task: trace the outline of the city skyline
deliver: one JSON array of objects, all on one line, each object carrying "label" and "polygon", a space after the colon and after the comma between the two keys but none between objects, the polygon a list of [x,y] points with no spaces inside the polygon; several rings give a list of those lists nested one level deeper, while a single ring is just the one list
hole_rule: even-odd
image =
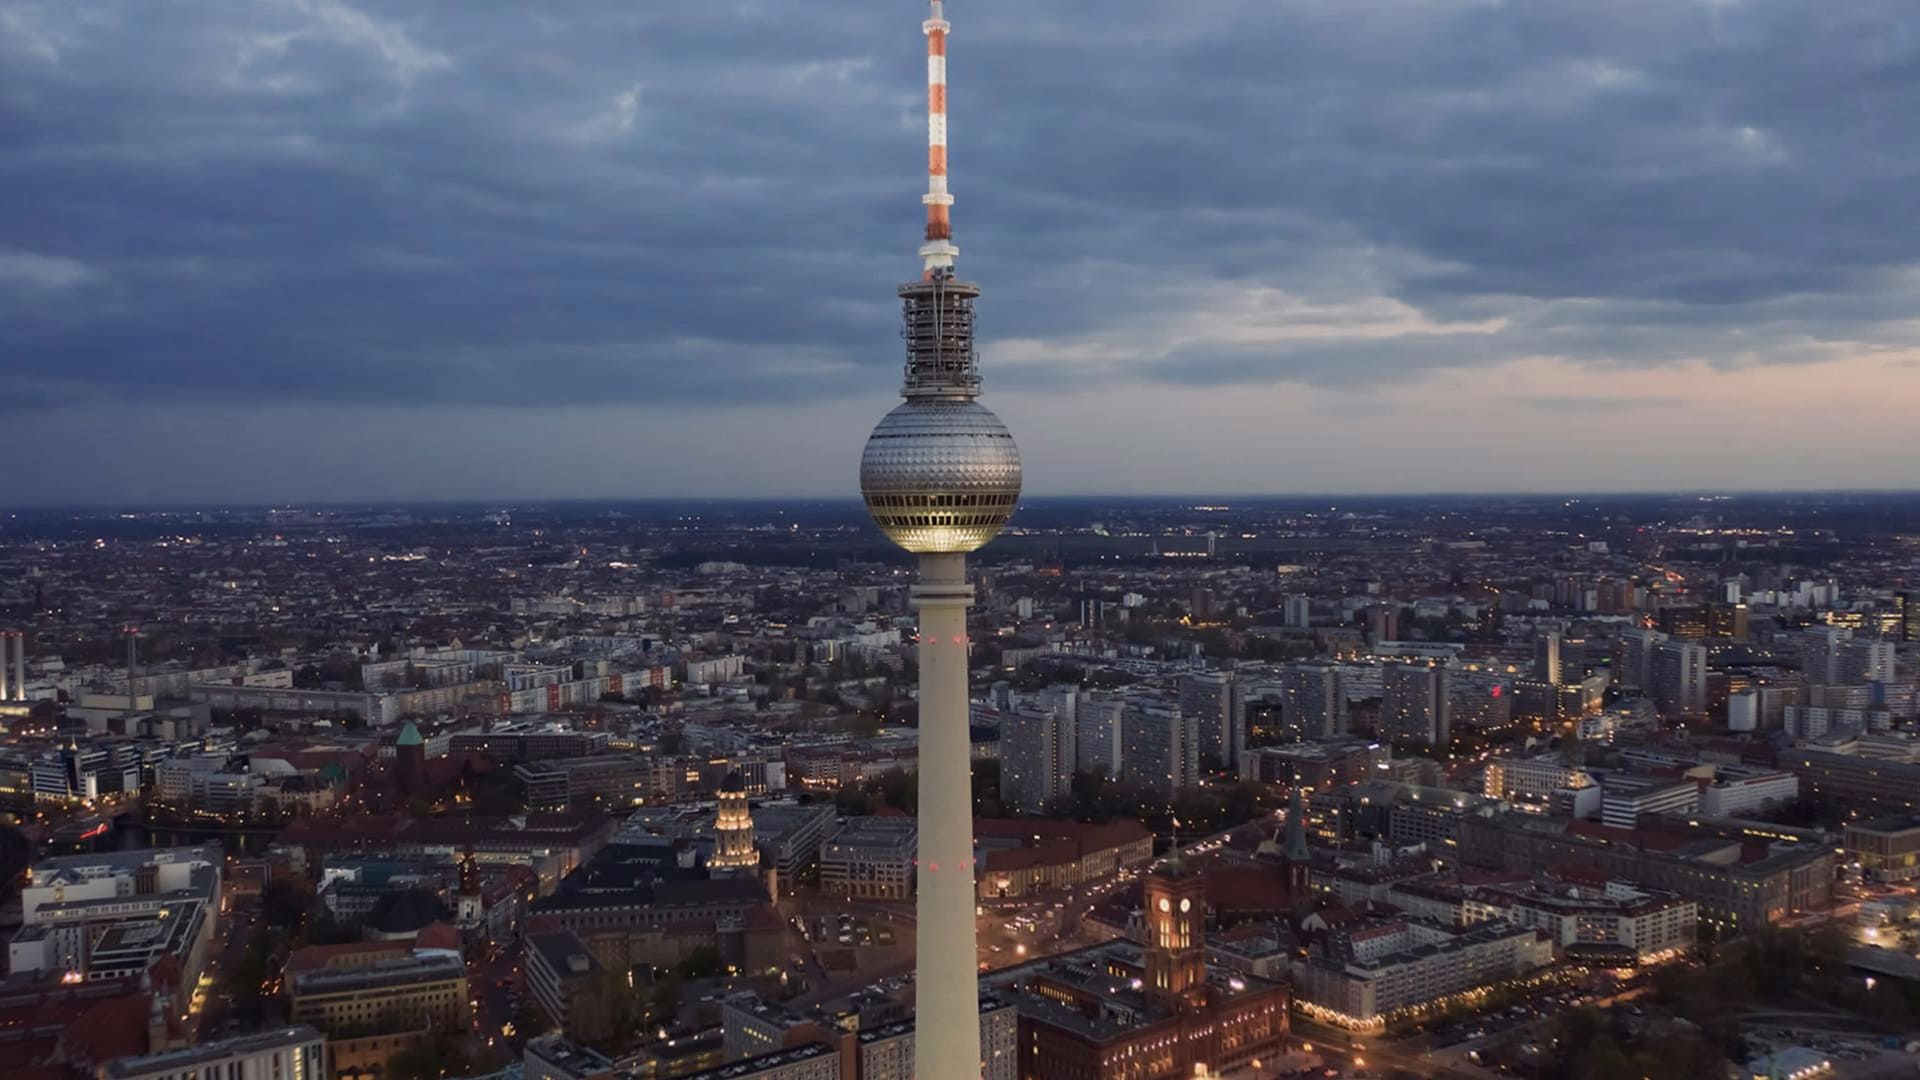
[{"label": "city skyline", "polygon": [[[1220,3],[1193,14],[1125,1],[1093,28],[1064,3],[971,9],[965,46],[980,76],[953,96],[964,114],[997,119],[954,159],[978,278],[996,283],[982,338],[1004,418],[1021,433],[1038,495],[1903,488],[1919,439],[1901,406],[1920,386],[1907,294],[1915,238],[1895,207],[1915,170],[1895,126],[1915,96],[1880,28],[1898,21],[1890,4],[1827,20],[1812,5],[1628,4],[1593,10],[1458,3],[1335,19],[1320,4]],[[0,246],[0,395],[17,447],[0,498],[13,503],[832,495],[900,363],[887,287],[911,267],[895,240],[917,215],[911,35],[854,3],[646,11],[585,4],[564,21],[514,10],[434,10],[313,0],[156,15],[137,6],[0,6],[0,89],[21,105],[0,193],[38,211]],[[1838,391],[1854,428],[1880,433],[1868,452],[1807,417]]]}]

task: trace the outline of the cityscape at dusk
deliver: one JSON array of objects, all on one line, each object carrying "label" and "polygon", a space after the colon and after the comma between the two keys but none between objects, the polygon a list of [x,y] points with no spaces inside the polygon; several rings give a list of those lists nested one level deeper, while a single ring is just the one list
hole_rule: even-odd
[{"label": "cityscape at dusk", "polygon": [[1920,44],[1892,2],[1369,0],[713,2],[423,5],[396,0],[0,0],[0,195],[15,209],[0,249],[0,823],[0,1079],[77,1080],[1874,1080],[1920,1074],[1920,348],[1911,314]]}]

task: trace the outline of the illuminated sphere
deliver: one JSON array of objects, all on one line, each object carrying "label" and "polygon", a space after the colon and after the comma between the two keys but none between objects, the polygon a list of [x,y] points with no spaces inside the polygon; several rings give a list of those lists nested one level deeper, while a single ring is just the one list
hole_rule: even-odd
[{"label": "illuminated sphere", "polygon": [[966,553],[980,548],[1000,532],[1012,514],[1021,489],[1021,463],[1014,439],[996,415],[970,398],[912,398],[895,408],[877,425],[866,445],[860,467],[861,489],[870,514],[890,540],[911,553]]}]

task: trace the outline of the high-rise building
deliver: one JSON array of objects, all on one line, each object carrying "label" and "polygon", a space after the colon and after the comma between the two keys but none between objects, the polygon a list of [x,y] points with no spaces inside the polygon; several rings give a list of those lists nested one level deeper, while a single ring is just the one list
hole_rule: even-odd
[{"label": "high-rise building", "polygon": [[1216,615],[1216,597],[1213,589],[1200,585],[1192,590],[1190,604],[1191,620],[1197,623],[1212,621]]},{"label": "high-rise building", "polygon": [[1310,626],[1311,614],[1311,604],[1308,596],[1298,595],[1290,595],[1285,598],[1282,605],[1283,625],[1294,628],[1305,628]]},{"label": "high-rise building", "polygon": [[1652,630],[1636,628],[1624,631],[1619,637],[1617,665],[1618,681],[1623,688],[1649,692],[1653,689],[1653,669],[1654,655],[1660,644],[1667,640],[1667,635]]},{"label": "high-rise building", "polygon": [[1399,614],[1397,607],[1384,603],[1370,606],[1367,610],[1367,633],[1369,643],[1376,645],[1381,642],[1398,640]]},{"label": "high-rise building", "polygon": [[1291,715],[1286,706],[1284,690],[1276,683],[1262,682],[1248,686],[1240,704],[1240,722],[1247,734],[1247,748],[1240,754],[1243,762],[1252,748],[1300,741],[1300,734],[1289,725]]},{"label": "high-rise building", "polygon": [[1514,680],[1511,687],[1512,701],[1509,708],[1510,717],[1524,723],[1540,726],[1556,725],[1562,721],[1559,687],[1538,679],[1524,678]]},{"label": "high-rise building", "polygon": [[1677,605],[1663,608],[1658,612],[1657,621],[1660,630],[1670,636],[1689,639],[1699,639],[1708,636],[1708,617],[1706,608],[1696,605]]},{"label": "high-rise building", "polygon": [[1185,715],[1176,703],[1149,699],[1137,699],[1131,703],[1124,721],[1123,778],[1154,794],[1170,799],[1178,792],[1197,784],[1199,776],[1197,725],[1192,717]]},{"label": "high-rise building", "polygon": [[1854,636],[1850,629],[1832,626],[1820,626],[1803,631],[1800,636],[1800,663],[1808,685],[1829,685],[1844,681],[1843,648]]},{"label": "high-rise building", "polygon": [[1855,639],[1845,642],[1841,647],[1839,661],[1839,681],[1854,685],[1871,682],[1889,683],[1895,681],[1896,643],[1886,640]]},{"label": "high-rise building", "polygon": [[1676,716],[1704,716],[1707,708],[1707,648],[1692,641],[1674,639],[1662,643],[1655,654],[1653,662],[1653,695],[1657,706],[1663,714]]},{"label": "high-rise building", "polygon": [[1895,594],[1895,611],[1898,617],[1899,633],[1900,640],[1907,642],[1920,642],[1920,592],[1902,591]]},{"label": "high-rise building", "polygon": [[1102,772],[1109,777],[1118,779],[1123,773],[1124,741],[1127,709],[1125,696],[1111,693],[1087,694],[1078,704],[1076,711],[1075,771],[1094,773]]},{"label": "high-rise building", "polygon": [[1562,637],[1557,630],[1542,634],[1534,639],[1533,677],[1537,680],[1556,685],[1562,682],[1561,643]]},{"label": "high-rise building", "polygon": [[1509,727],[1513,719],[1514,703],[1513,680],[1502,675],[1489,672],[1473,674],[1454,672],[1451,681],[1451,699],[1449,712],[1450,730],[1500,731]]},{"label": "high-rise building", "polygon": [[1096,597],[1082,596],[1079,601],[1079,621],[1081,626],[1086,629],[1093,629],[1098,627],[1102,624],[1104,616],[1104,601]]},{"label": "high-rise building", "polygon": [[1301,739],[1327,738],[1345,733],[1348,729],[1346,692],[1341,667],[1332,663],[1310,661],[1287,666],[1282,675],[1286,707],[1290,715],[1287,724],[1289,729],[1298,731]]},{"label": "high-rise building", "polygon": [[1000,743],[1000,797],[1008,808],[1028,813],[1043,813],[1069,794],[1076,761],[1076,725],[1057,710],[1023,705],[1003,716]]},{"label": "high-rise building", "polygon": [[1706,632],[1708,637],[1745,641],[1750,637],[1750,614],[1747,604],[1738,602],[1711,604],[1706,608]]},{"label": "high-rise building", "polygon": [[1178,681],[1178,696],[1181,710],[1194,718],[1197,726],[1200,756],[1203,760],[1210,758],[1226,768],[1234,769],[1245,746],[1244,716],[1236,706],[1237,681],[1233,672],[1199,672],[1181,676]]},{"label": "high-rise building", "polygon": [[1382,668],[1381,733],[1389,739],[1409,739],[1430,745],[1445,746],[1451,738],[1450,716],[1451,698],[1450,671],[1444,667],[1413,663],[1391,663]]},{"label": "high-rise building", "polygon": [[1022,481],[1021,461],[1012,436],[998,418],[976,400],[981,386],[973,337],[973,307],[981,289],[956,277],[947,178],[947,23],[941,0],[933,0],[922,30],[927,38],[929,173],[921,276],[896,290],[903,304],[907,350],[903,402],[882,419],[867,442],[860,467],[860,485],[869,512],[891,541],[920,557],[919,578],[910,595],[919,613],[919,821],[917,875],[916,989],[918,1018],[914,1075],[921,1080],[977,1080],[984,1068],[976,1016],[978,1011],[970,775],[967,611],[974,593],[966,578],[965,555],[989,542],[1005,525],[1017,503]]},{"label": "high-rise building", "polygon": [[989,699],[995,709],[1004,712],[1012,709],[1012,684],[1006,680],[998,680],[993,683],[989,690]]},{"label": "high-rise building", "polygon": [[1038,695],[1039,704],[1070,724],[1077,724],[1080,691],[1078,686],[1071,684],[1059,684],[1047,688]]}]

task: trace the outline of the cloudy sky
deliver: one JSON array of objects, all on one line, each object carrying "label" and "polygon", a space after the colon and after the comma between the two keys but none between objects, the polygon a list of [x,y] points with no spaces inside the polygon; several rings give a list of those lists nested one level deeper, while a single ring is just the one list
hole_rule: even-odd
[{"label": "cloudy sky", "polygon": [[[1020,437],[1032,493],[1459,491],[1913,486],[1920,475],[1920,23],[1905,0],[951,0],[954,225],[964,274],[981,283],[985,397]],[[895,395],[901,356],[894,285],[916,274],[924,131],[922,6],[912,0],[0,0],[0,447],[0,500],[18,503],[458,497],[852,494],[861,440]]]}]

